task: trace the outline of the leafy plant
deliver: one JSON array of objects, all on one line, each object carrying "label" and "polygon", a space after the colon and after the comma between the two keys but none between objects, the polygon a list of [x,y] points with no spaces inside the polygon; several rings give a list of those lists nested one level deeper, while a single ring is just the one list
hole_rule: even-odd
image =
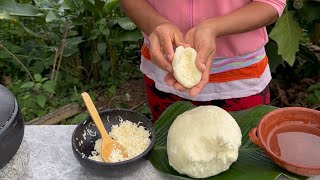
[{"label": "leafy plant", "polygon": [[[0,42],[0,67],[5,67],[0,71],[2,80],[9,79],[7,85],[14,91],[20,102],[27,120],[40,116],[54,109],[67,103],[79,101],[80,97],[78,91],[88,91],[101,88],[108,89],[107,95],[111,96],[115,93],[117,85],[138,72],[137,56],[132,52],[137,50],[142,36],[140,32],[132,22],[124,16],[117,0],[106,1],[102,0],[22,0],[18,1],[12,0],[0,0],[0,35],[4,37]],[[54,88],[55,94],[45,89],[48,82],[56,82]],[[41,80],[35,80],[40,74]]]},{"label": "leafy plant", "polygon": [[[267,46],[268,56],[270,53],[272,58],[270,58],[273,70],[274,71],[276,67],[284,61],[288,63],[291,66],[293,66],[296,59],[297,52],[300,50],[302,38],[308,38],[307,42],[312,42],[319,45],[320,39],[314,37],[319,37],[320,31],[316,29],[319,25],[320,15],[320,2],[317,0],[288,0],[286,9],[282,15],[275,24],[269,27],[269,36],[271,39],[270,43]],[[274,46],[274,41],[278,45]],[[273,53],[277,51],[277,54]]]},{"label": "leafy plant", "polygon": [[20,106],[21,111],[25,118],[26,119],[31,119],[37,117],[43,116],[52,109],[52,104],[54,97],[51,96],[55,93],[56,83],[55,81],[52,81],[45,77],[43,77],[39,74],[35,74],[34,77],[35,81],[22,82],[21,80],[13,80],[11,84],[8,87],[13,93],[16,97]]},{"label": "leafy plant", "polygon": [[316,104],[320,104],[320,82],[319,82],[315,84],[310,86],[308,89],[308,92],[310,92],[309,96],[305,99],[308,102],[314,105]]},{"label": "leafy plant", "polygon": [[23,84],[20,88],[24,89],[28,89],[30,93],[34,92],[34,93],[38,94],[34,96],[37,103],[41,108],[44,108],[45,105],[50,96],[55,93],[55,89],[56,83],[55,81],[52,81],[47,78],[44,77],[44,78],[39,74],[35,74],[34,76],[35,82],[30,81]]}]

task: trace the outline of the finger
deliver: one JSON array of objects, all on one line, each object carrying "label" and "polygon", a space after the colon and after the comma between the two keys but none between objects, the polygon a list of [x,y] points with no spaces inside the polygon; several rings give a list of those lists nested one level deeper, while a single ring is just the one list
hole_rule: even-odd
[{"label": "finger", "polygon": [[171,72],[172,72],[172,68],[171,63],[167,60],[166,59],[161,51],[160,44],[160,42],[158,38],[152,36],[150,39],[150,54],[152,62],[157,66],[166,71]]},{"label": "finger", "polygon": [[165,77],[164,80],[167,84],[167,85],[172,86],[177,82],[174,77],[172,73],[168,73]]},{"label": "finger", "polygon": [[208,83],[209,79],[209,70],[208,70],[203,73],[201,81],[195,86],[194,87],[190,89],[189,94],[190,97],[194,97],[198,95]]},{"label": "finger", "polygon": [[160,44],[162,52],[163,52],[169,61],[172,61],[174,54],[173,46],[172,41],[170,38],[171,37],[165,36],[159,36]]},{"label": "finger", "polygon": [[184,86],[177,82],[176,83],[175,82],[173,86],[174,88],[175,89],[179,91],[184,92],[185,92],[189,90],[190,89],[185,88]]},{"label": "finger", "polygon": [[173,35],[173,41],[176,47],[180,46],[184,46],[185,47],[189,45],[185,42],[185,41],[183,37],[183,34],[180,32],[175,32]]},{"label": "finger", "polygon": [[185,36],[185,40],[188,45],[192,47],[194,44],[194,29],[192,29],[188,31]]},{"label": "finger", "polygon": [[211,65],[211,62],[215,52],[215,48],[213,48],[213,46],[210,41],[208,41],[204,40],[199,42],[199,39],[196,43],[196,52],[197,50],[196,64],[197,68],[202,72],[206,71],[208,65],[212,66]]}]

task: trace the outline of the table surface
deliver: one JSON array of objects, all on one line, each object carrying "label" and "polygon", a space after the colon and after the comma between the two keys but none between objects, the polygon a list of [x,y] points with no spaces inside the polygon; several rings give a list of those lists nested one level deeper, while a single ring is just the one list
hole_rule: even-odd
[{"label": "table surface", "polygon": [[[71,125],[27,125],[25,132],[25,140],[27,141],[30,152],[30,156],[29,165],[27,173],[27,180],[102,180],[107,180],[104,178],[95,176],[86,171],[78,162],[72,152],[71,141],[72,133],[75,127]],[[149,161],[145,161],[147,162],[137,171],[133,173],[128,177],[125,176],[120,179],[127,180],[131,179],[144,180],[161,180],[166,179],[171,180],[173,179],[159,172],[151,165]],[[107,178],[111,180],[121,178]]]},{"label": "table surface", "polygon": [[[30,180],[102,180],[106,180],[106,178],[97,177],[89,173],[83,168],[80,165],[73,154],[71,146],[71,136],[75,126],[73,125],[26,125],[24,140],[27,142],[30,152],[30,156],[25,179]],[[149,161],[146,161],[142,168],[136,171],[128,177],[124,176],[121,179],[124,180],[134,179],[141,180],[173,180],[173,178],[159,172],[151,165]],[[312,180],[320,180],[320,177],[313,177]],[[278,179],[287,179],[282,177]],[[114,179],[120,179],[119,177]],[[108,179],[112,180],[113,178]]]}]

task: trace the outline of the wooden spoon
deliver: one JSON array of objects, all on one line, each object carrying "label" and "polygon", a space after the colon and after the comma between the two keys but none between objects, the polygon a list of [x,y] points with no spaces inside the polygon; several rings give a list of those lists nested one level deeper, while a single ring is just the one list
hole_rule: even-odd
[{"label": "wooden spoon", "polygon": [[86,106],[88,111],[100,134],[102,138],[101,153],[102,157],[105,162],[110,162],[109,157],[112,152],[112,150],[119,150],[121,155],[126,158],[128,156],[124,149],[122,145],[115,141],[109,136],[107,131],[106,130],[98,113],[96,108],[91,99],[88,93],[84,92],[81,94]]}]

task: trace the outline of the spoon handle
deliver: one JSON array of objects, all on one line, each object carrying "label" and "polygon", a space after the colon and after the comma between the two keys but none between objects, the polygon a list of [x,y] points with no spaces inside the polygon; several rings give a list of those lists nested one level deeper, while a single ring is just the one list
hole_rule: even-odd
[{"label": "spoon handle", "polygon": [[87,108],[91,117],[99,131],[103,139],[111,140],[111,136],[110,138],[109,136],[100,117],[96,108],[88,93],[86,92],[84,92],[81,94]]}]

